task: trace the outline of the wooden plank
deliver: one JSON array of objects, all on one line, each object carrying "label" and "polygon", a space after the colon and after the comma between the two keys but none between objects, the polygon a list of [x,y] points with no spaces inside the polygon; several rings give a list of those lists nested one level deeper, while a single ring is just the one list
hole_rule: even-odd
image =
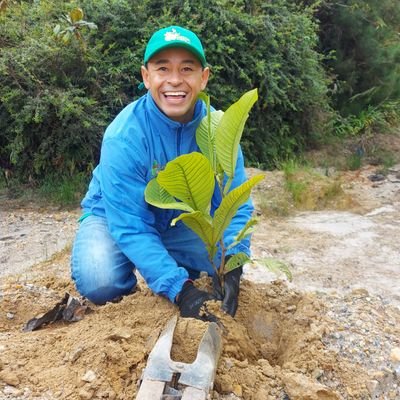
[{"label": "wooden plank", "polygon": [[137,392],[136,400],[157,400],[162,398],[162,395],[164,391],[165,383],[160,381],[143,380],[140,387],[138,394]]},{"label": "wooden plank", "polygon": [[206,394],[203,390],[191,387],[187,387],[183,392],[183,396],[182,396],[181,400],[206,400]]}]

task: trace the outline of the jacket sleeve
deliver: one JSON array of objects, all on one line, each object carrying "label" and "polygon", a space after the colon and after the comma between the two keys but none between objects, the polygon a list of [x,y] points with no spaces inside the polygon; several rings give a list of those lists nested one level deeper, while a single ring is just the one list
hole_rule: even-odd
[{"label": "jacket sleeve", "polygon": [[184,282],[188,279],[188,273],[184,268],[180,268],[165,248],[158,232],[154,225],[155,221],[154,215],[144,199],[144,191],[147,183],[148,159],[144,144],[112,137],[104,139],[102,146],[100,164],[101,188],[105,206],[106,216],[111,234],[123,252],[134,264],[152,291],[158,294],[168,297],[171,302],[175,301],[176,295],[180,292]]},{"label": "jacket sleeve", "polygon": [[[225,248],[235,241],[235,238],[251,217],[254,210],[254,207],[251,198],[238,209],[238,210],[224,234],[224,244]],[[231,185],[230,191],[239,186],[247,180],[247,178],[244,166],[244,160],[241,148],[239,146],[238,157],[235,172],[235,176]],[[250,256],[250,238],[247,237],[234,247],[228,250],[227,255],[232,255],[243,252]]]}]

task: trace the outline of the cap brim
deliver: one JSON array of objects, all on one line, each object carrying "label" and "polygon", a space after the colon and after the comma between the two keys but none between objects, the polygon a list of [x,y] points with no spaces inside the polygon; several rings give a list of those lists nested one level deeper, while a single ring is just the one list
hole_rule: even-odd
[{"label": "cap brim", "polygon": [[157,49],[151,53],[148,54],[146,59],[144,61],[145,66],[150,60],[155,55],[163,50],[170,48],[183,48],[187,50],[196,56],[196,57],[200,62],[203,67],[206,67],[207,65],[206,59],[205,59],[204,55],[200,53],[197,49],[190,45],[181,41],[172,41]]}]

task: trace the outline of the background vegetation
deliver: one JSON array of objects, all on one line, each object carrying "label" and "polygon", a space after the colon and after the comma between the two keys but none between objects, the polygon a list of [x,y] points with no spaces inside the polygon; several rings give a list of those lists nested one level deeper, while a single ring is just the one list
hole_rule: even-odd
[{"label": "background vegetation", "polygon": [[[360,136],[396,124],[400,114],[400,45],[399,41],[400,3],[396,0],[344,0],[340,2],[331,0],[274,0],[269,2],[258,0],[217,0],[213,2],[176,0],[166,3],[156,0],[97,0],[63,1],[58,0],[24,1],[0,0],[0,167],[9,180],[48,186],[48,182],[76,182],[76,176],[86,180],[97,161],[104,128],[125,105],[143,94],[137,87],[140,82],[139,72],[145,45],[153,31],[169,24],[180,24],[195,30],[202,39],[213,74],[208,88],[214,107],[224,109],[250,88],[259,88],[260,99],[252,112],[243,141],[244,150],[250,165],[273,167],[303,150],[314,146],[330,137]],[[85,12],[83,16],[69,13],[78,6]]]}]

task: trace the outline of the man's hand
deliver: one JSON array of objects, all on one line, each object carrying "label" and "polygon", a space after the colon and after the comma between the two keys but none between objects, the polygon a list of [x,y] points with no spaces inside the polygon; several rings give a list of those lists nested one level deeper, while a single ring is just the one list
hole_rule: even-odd
[{"label": "man's hand", "polygon": [[238,298],[239,294],[240,280],[242,272],[242,267],[239,267],[225,274],[224,279],[224,290],[222,290],[221,285],[219,278],[216,274],[213,277],[213,283],[214,293],[217,300],[222,300],[222,309],[233,317],[235,316],[238,306]]},{"label": "man's hand", "polygon": [[206,312],[206,310],[200,315],[200,310],[206,301],[215,299],[211,294],[204,291],[198,289],[193,285],[192,281],[186,281],[183,286],[182,290],[179,294],[176,302],[178,306],[182,317],[188,317],[195,318],[207,321],[212,321],[216,317]]}]

